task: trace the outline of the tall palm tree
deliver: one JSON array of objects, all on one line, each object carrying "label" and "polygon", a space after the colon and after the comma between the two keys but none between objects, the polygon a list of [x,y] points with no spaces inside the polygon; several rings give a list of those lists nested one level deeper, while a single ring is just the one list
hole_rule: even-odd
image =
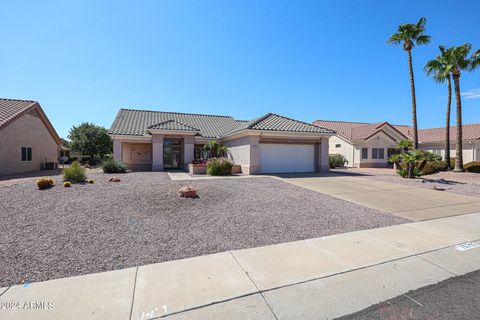
[{"label": "tall palm tree", "polygon": [[396,33],[390,36],[387,43],[396,44],[403,44],[403,48],[408,54],[408,58],[410,78],[412,102],[412,119],[414,147],[418,149],[418,133],[417,124],[416,103],[415,88],[414,75],[412,63],[412,56],[411,51],[414,46],[428,44],[430,41],[430,36],[424,34],[425,30],[426,18],[422,17],[416,24],[400,24]]},{"label": "tall palm tree", "polygon": [[447,82],[448,96],[447,100],[446,119],[445,151],[444,159],[447,165],[447,169],[451,169],[450,158],[450,125],[451,103],[452,98],[451,79],[451,70],[448,64],[448,59],[449,49],[443,46],[439,46],[440,53],[435,59],[428,61],[424,68],[425,71],[428,76],[432,75],[433,79],[438,83],[443,83]]},{"label": "tall palm tree", "polygon": [[452,77],[454,81],[454,86],[456,102],[456,154],[454,171],[459,172],[463,171],[463,153],[462,142],[463,138],[462,133],[462,112],[460,88],[460,81],[461,71],[474,71],[480,64],[480,50],[469,56],[469,53],[471,49],[471,45],[467,43],[463,45],[452,47],[448,49],[449,53],[446,55],[447,59],[446,63],[449,70],[451,70]]}]

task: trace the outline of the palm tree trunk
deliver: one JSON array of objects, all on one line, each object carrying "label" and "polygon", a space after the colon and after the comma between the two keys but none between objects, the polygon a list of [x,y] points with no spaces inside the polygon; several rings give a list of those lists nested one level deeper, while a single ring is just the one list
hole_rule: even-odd
[{"label": "palm tree trunk", "polygon": [[411,50],[408,50],[409,74],[410,73],[411,94],[412,100],[412,118],[413,134],[414,148],[418,150],[418,135],[417,122],[416,105],[415,84],[414,79],[414,75],[412,63],[412,57]]},{"label": "palm tree trunk", "polygon": [[451,84],[451,78],[449,74],[447,79],[448,89],[448,99],[447,103],[446,122],[446,130],[445,151],[445,156],[444,160],[446,161],[447,165],[447,170],[453,169],[451,168],[450,159],[450,124],[451,102],[452,95]]},{"label": "palm tree trunk", "polygon": [[457,129],[456,136],[456,152],[455,165],[454,172],[463,172],[463,153],[462,142],[463,138],[462,133],[462,109],[461,105],[460,84],[459,80],[460,76],[460,72],[453,74],[454,83],[456,100],[456,131]]}]

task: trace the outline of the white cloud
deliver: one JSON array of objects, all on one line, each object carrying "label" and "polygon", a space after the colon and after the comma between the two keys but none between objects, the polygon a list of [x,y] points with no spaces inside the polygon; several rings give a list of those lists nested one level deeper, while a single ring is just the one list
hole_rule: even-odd
[{"label": "white cloud", "polygon": [[480,99],[480,88],[476,88],[478,89],[473,89],[462,92],[461,93],[462,97],[466,98],[467,99]]}]

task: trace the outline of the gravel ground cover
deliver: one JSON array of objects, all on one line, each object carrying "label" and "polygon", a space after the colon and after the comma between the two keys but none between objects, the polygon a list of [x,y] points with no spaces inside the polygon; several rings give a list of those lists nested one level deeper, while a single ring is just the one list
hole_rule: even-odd
[{"label": "gravel ground cover", "polygon": [[431,189],[435,186],[438,188],[444,188],[445,191],[463,195],[480,197],[480,174],[476,173],[462,172],[464,173],[445,172],[441,172],[414,179],[408,179],[397,176],[393,169],[363,168],[349,168],[347,169],[333,170],[335,174],[352,175],[382,181],[423,188]]},{"label": "gravel ground cover", "polygon": [[[61,187],[61,177],[55,176],[58,185],[48,190],[37,190],[33,179],[24,179],[15,184],[0,186],[0,287],[19,283],[32,282],[83,274],[111,270],[207,254],[229,250],[266,245],[409,222],[407,220],[380,212],[267,177],[236,179],[181,181],[171,181],[165,173],[141,172],[118,175],[122,181],[118,183],[107,182],[111,175],[92,172],[88,177],[96,180],[95,184],[74,185],[70,188]],[[177,195],[178,188],[187,185],[196,187],[200,196],[196,199],[182,198]]]}]

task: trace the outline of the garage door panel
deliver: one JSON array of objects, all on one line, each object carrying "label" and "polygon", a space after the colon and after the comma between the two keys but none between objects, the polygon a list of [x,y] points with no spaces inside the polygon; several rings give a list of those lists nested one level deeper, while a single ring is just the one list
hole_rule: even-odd
[{"label": "garage door panel", "polygon": [[314,161],[314,144],[276,144],[260,143],[260,173],[277,173],[300,172],[312,172],[315,170]]}]

